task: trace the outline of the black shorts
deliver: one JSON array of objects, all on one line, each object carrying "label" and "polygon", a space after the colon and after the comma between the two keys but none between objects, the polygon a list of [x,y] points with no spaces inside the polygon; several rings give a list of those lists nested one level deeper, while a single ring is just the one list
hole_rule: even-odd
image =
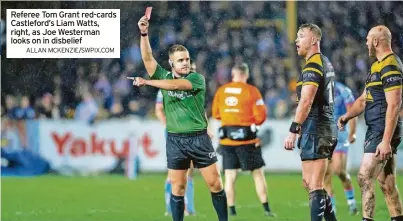
[{"label": "black shorts", "polygon": [[337,139],[338,138],[329,136],[330,137],[326,137],[313,134],[302,134],[298,140],[298,148],[302,150],[301,151],[300,156],[302,161],[310,160],[325,159],[331,159],[332,156],[335,149],[337,145]]},{"label": "black shorts", "polygon": [[189,169],[191,161],[192,161],[195,168],[203,168],[211,165],[217,161],[217,157],[210,138],[208,135],[206,130],[198,132],[182,134],[168,133],[166,144],[166,152],[168,169],[181,170]]},{"label": "black shorts", "polygon": [[221,145],[222,154],[223,158],[223,169],[237,169],[241,168],[244,171],[252,171],[260,168],[266,165],[262,157],[262,152],[261,147],[256,147],[255,144],[247,144],[249,145],[231,146],[227,146]]},{"label": "black shorts", "polygon": [[[365,138],[364,147],[364,153],[375,153],[378,145],[382,142],[383,136],[383,134],[384,133],[375,131],[367,130]],[[398,153],[397,152],[398,147],[402,139],[400,136],[394,136],[391,141],[391,146],[393,155],[394,154]]]}]

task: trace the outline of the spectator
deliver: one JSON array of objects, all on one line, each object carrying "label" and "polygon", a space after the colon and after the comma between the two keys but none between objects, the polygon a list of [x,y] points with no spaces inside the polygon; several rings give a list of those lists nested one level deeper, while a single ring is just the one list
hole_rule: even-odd
[{"label": "spectator", "polygon": [[[182,2],[165,7],[166,2],[155,2],[156,10],[153,14],[153,21],[159,23],[157,35],[153,35],[150,41],[156,60],[167,60],[166,50],[174,43],[182,44],[186,40],[189,51],[196,56],[191,59],[196,61],[198,71],[205,76],[208,89],[206,93],[207,100],[210,104],[216,88],[230,80],[230,69],[234,62],[245,62],[251,64],[251,83],[257,86],[263,94],[267,94],[269,109],[273,111],[279,101],[286,112],[292,112],[295,102],[290,97],[294,98],[296,80],[301,70],[301,60],[296,56],[294,43],[288,40],[285,15],[286,9],[286,2],[250,2],[246,4],[239,2],[196,2]],[[323,37],[322,51],[331,61],[336,71],[336,75],[340,81],[350,86],[355,96],[359,96],[365,87],[364,83],[370,62],[364,42],[369,27],[381,23],[391,27],[393,51],[401,57],[403,45],[403,37],[400,33],[403,28],[403,5],[398,2],[358,2],[298,2],[297,24],[310,22],[319,24],[322,29]],[[138,43],[139,37],[133,26],[141,13],[137,3],[126,3],[121,16],[122,25],[121,30],[122,59],[78,59],[74,70],[76,86],[76,104],[85,90],[90,92],[93,87],[97,89],[101,96],[95,98],[100,107],[110,112],[115,98],[122,101],[124,112],[144,116],[151,110],[156,91],[148,88],[140,89],[131,87],[123,77],[128,76],[141,76],[145,74]],[[4,70],[7,76],[18,76],[21,71],[18,67],[25,65],[20,59],[9,59],[9,68]],[[62,68],[74,66],[74,62],[67,59],[60,59],[55,66],[60,69],[54,71],[55,75],[63,72]],[[50,65],[53,60],[40,60]],[[272,115],[287,116],[291,113],[277,114]],[[165,68],[169,67],[167,63],[160,63]],[[164,3],[162,8],[157,6]],[[318,15],[317,11],[324,12]],[[6,112],[12,113],[8,108]],[[129,102],[132,98],[136,101]],[[67,80],[62,78],[62,82]]]},{"label": "spectator", "polygon": [[112,87],[105,73],[100,73],[99,77],[94,86],[95,90],[103,96],[104,100],[103,108],[110,109],[113,103],[112,88]]},{"label": "spectator", "polygon": [[29,98],[27,96],[23,96],[21,99],[21,104],[19,108],[17,108],[16,113],[16,119],[24,120],[33,119],[36,117],[35,110],[31,107]]},{"label": "spectator", "polygon": [[124,111],[122,103],[121,104],[120,100],[115,100],[115,101],[112,106],[110,111],[111,113],[109,117],[110,118],[120,118],[124,116]]},{"label": "spectator", "polygon": [[53,97],[52,94],[48,93],[46,93],[42,96],[41,101],[39,106],[37,109],[37,118],[42,119],[51,119],[53,118],[52,113],[53,106],[52,101]]},{"label": "spectator", "polygon": [[76,108],[75,117],[76,120],[83,121],[89,123],[94,123],[98,113],[98,107],[94,100],[92,96],[89,92],[85,92],[82,97],[82,100]]},{"label": "spectator", "polygon": [[16,112],[18,108],[15,104],[15,98],[11,95],[6,95],[5,104],[6,105],[5,110],[5,114],[8,118],[12,119],[16,119]]}]

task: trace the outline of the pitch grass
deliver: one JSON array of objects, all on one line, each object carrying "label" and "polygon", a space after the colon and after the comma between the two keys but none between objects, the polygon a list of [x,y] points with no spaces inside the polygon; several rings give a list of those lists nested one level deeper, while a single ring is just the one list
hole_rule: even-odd
[{"label": "pitch grass", "polygon": [[[1,220],[6,221],[148,221],[156,221],[171,220],[171,218],[163,215],[165,210],[164,203],[164,186],[165,174],[149,174],[140,176],[138,180],[129,180],[125,177],[108,175],[93,177],[65,177],[52,175],[33,178],[2,178],[1,200],[2,200]],[[301,188],[300,174],[267,174],[267,180],[270,204],[272,209],[278,216],[277,218],[264,217],[262,207],[257,198],[252,177],[247,174],[241,174],[237,181],[237,217],[230,217],[230,221],[260,221],[264,220],[287,221],[309,221],[309,207],[307,193]],[[195,192],[197,216],[191,217],[185,217],[185,220],[194,221],[212,221],[217,220],[211,201],[210,194],[199,174],[195,175]],[[351,221],[361,220],[360,215],[353,217],[349,217],[343,190],[338,180],[335,180],[335,188],[337,200],[337,215],[339,221]],[[377,206],[375,220],[380,221],[390,220],[386,206],[381,192],[377,185],[376,198]],[[356,183],[356,177],[353,177],[358,205],[361,206],[360,197]],[[403,193],[403,176],[398,176],[398,187]]]}]

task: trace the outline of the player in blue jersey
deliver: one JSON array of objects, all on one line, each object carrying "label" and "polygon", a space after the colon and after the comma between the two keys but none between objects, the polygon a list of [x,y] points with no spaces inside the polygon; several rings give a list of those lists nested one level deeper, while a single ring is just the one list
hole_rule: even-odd
[{"label": "player in blue jersey", "polygon": [[[332,159],[329,163],[327,171],[327,175],[325,177],[325,188],[331,199],[334,211],[336,211],[336,205],[335,198],[333,194],[332,181],[332,174],[337,175],[340,179],[342,183],[349,208],[350,214],[352,215],[356,215],[358,211],[356,205],[356,203],[354,195],[354,191],[350,176],[346,169],[348,148],[351,144],[355,142],[356,138],[355,131],[356,133],[356,126],[357,122],[356,118],[349,121],[349,128],[343,131],[339,131],[338,136],[338,143],[332,157]],[[355,100],[351,90],[346,86],[339,82],[335,81],[334,94],[334,117],[336,122],[342,116],[350,109]]]},{"label": "player in blue jersey", "polygon": [[[188,169],[187,176],[187,186],[185,196],[185,215],[195,215],[194,198],[193,172],[193,166],[191,163],[191,168]],[[166,120],[164,112],[163,101],[163,96],[161,90],[159,90],[156,99],[155,111],[157,117],[165,127],[166,124]],[[166,210],[165,215],[170,217],[171,213],[170,203],[171,189],[171,183],[167,176],[164,189],[165,189],[165,202]],[[196,67],[195,63],[191,60],[190,65],[191,65],[190,70],[192,72],[196,72]]]}]

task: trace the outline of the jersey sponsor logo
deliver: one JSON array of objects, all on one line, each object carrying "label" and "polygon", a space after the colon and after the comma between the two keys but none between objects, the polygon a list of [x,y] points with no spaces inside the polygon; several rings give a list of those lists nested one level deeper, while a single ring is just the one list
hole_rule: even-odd
[{"label": "jersey sponsor logo", "polygon": [[395,76],[393,77],[389,77],[387,80],[388,83],[398,81],[402,79],[401,76]]},{"label": "jersey sponsor logo", "polygon": [[242,88],[235,88],[227,87],[226,89],[225,87],[224,93],[235,94],[241,94],[242,90]]},{"label": "jersey sponsor logo", "polygon": [[228,106],[236,106],[238,103],[238,98],[237,98],[233,96],[229,97],[228,96],[225,100],[225,104]]},{"label": "jersey sponsor logo", "polygon": [[370,92],[370,90],[367,90],[366,97],[366,101],[368,101],[373,102],[374,100]]},{"label": "jersey sponsor logo", "polygon": [[167,95],[171,97],[175,97],[182,100],[186,98],[194,96],[190,93],[185,91],[169,91],[168,90]]},{"label": "jersey sponsor logo", "polygon": [[238,109],[229,108],[228,110],[228,108],[223,111],[225,112],[233,112],[237,113],[241,111]]},{"label": "jersey sponsor logo", "polygon": [[311,72],[306,72],[302,75],[304,75],[304,78],[315,78],[316,76],[317,75]]}]

